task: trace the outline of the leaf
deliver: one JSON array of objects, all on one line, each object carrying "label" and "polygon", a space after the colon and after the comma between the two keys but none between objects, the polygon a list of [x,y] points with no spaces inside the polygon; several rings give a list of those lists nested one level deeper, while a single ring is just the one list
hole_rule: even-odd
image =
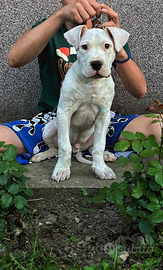
[{"label": "leaf", "polygon": [[134,171],[137,172],[141,172],[143,170],[144,166],[140,163],[135,163],[133,166]]},{"label": "leaf", "polygon": [[150,199],[151,202],[155,202],[158,203],[158,199],[156,197],[156,193],[150,190],[145,190],[144,193],[145,196]]},{"label": "leaf", "polygon": [[28,170],[23,166],[19,164],[17,160],[13,160],[11,163],[11,168],[13,171],[17,171],[18,172],[19,171],[24,172],[28,172]]},{"label": "leaf", "polygon": [[105,186],[105,187],[99,189],[99,193],[102,194],[107,194],[107,192],[108,192],[110,188]]},{"label": "leaf", "polygon": [[154,268],[159,266],[159,265],[162,260],[162,258],[148,258],[145,262],[147,267],[148,265],[151,269],[151,266],[153,268],[154,266]]},{"label": "leaf", "polygon": [[145,117],[150,118],[156,118],[156,114],[145,114]]},{"label": "leaf", "polygon": [[87,189],[82,188],[83,194],[85,196],[89,195],[87,191],[85,190]]},{"label": "leaf", "polygon": [[34,194],[33,190],[29,188],[28,187],[25,191],[25,195],[26,194],[29,196],[33,196]]},{"label": "leaf", "polygon": [[142,145],[145,147],[143,148],[150,149],[152,148],[152,146],[149,140],[146,140],[142,141]]},{"label": "leaf", "polygon": [[23,175],[23,172],[21,171],[17,171],[11,170],[11,172],[10,172],[12,176],[16,177],[20,177],[19,178]]},{"label": "leaf", "polygon": [[155,182],[154,180],[150,180],[149,183],[150,190],[151,189],[154,191],[159,191],[160,189],[160,185]]},{"label": "leaf", "polygon": [[136,140],[135,139],[132,143],[132,148],[135,152],[140,153],[143,149],[142,143],[140,141]]},{"label": "leaf", "polygon": [[116,192],[115,190],[115,194],[117,201],[121,201],[121,200],[124,196],[124,195],[121,190],[117,190]]},{"label": "leaf", "polygon": [[71,241],[75,243],[77,242],[77,238],[75,236],[71,236]]},{"label": "leaf", "polygon": [[155,155],[155,151],[151,149],[147,149],[143,150],[140,154],[141,157],[151,157]]},{"label": "leaf", "polygon": [[148,200],[147,200],[142,199],[138,200],[138,206],[141,206],[141,208],[144,207],[142,208],[147,208],[148,202]]},{"label": "leaf", "polygon": [[150,234],[145,234],[145,239],[147,243],[147,244],[152,245],[155,243],[155,242],[151,234],[149,233]]},{"label": "leaf", "polygon": [[2,157],[3,160],[11,161],[15,159],[16,159],[17,155],[17,150],[16,146],[15,146],[11,144],[7,145],[5,145],[5,148],[8,148],[4,153]]},{"label": "leaf", "polygon": [[19,195],[16,195],[14,198],[14,202],[15,206],[18,210],[23,209],[27,204],[27,200],[23,197]]},{"label": "leaf", "polygon": [[163,222],[163,210],[159,209],[158,209],[150,215],[149,220],[153,223],[158,223]]},{"label": "leaf", "polygon": [[124,136],[123,137],[129,140],[136,140],[137,138],[137,136],[131,132],[129,131],[122,131],[122,133],[120,133]]},{"label": "leaf", "polygon": [[151,167],[147,170],[147,174],[153,176],[157,173],[158,169],[157,171],[157,168],[153,167]]},{"label": "leaf", "polygon": [[120,183],[119,186],[121,190],[126,190],[128,186],[127,183],[123,181],[123,182]]},{"label": "leaf", "polygon": [[98,203],[104,200],[105,199],[105,195],[101,194],[97,196],[92,199],[93,204],[94,203]]},{"label": "leaf", "polygon": [[[0,239],[1,241],[4,237],[6,235],[2,232],[0,232]],[[2,269],[3,269],[3,268],[2,267]]]},{"label": "leaf", "polygon": [[138,187],[142,189],[146,189],[147,187],[147,183],[142,179],[140,179],[137,183],[137,187]]},{"label": "leaf", "polygon": [[123,175],[123,178],[130,179],[132,177],[132,173],[128,171],[125,171]]},{"label": "leaf", "polygon": [[1,204],[2,208],[8,208],[11,204],[13,199],[11,195],[7,193],[6,193],[2,195],[1,200]]},{"label": "leaf", "polygon": [[120,165],[122,167],[123,167],[129,164],[130,162],[130,160],[129,159],[122,156],[120,156],[116,161],[116,163]]},{"label": "leaf", "polygon": [[110,203],[114,203],[116,201],[116,197],[115,192],[111,191],[109,192],[108,192],[106,197],[107,201],[112,202]]},{"label": "leaf", "polygon": [[146,137],[143,133],[139,132],[136,132],[135,134],[137,138],[141,140],[145,140],[146,138]]},{"label": "leaf", "polygon": [[159,122],[159,120],[155,120],[151,121],[151,124],[154,124]]},{"label": "leaf", "polygon": [[163,186],[163,173],[161,169],[160,171],[158,171],[155,175],[155,180],[157,184],[161,185],[162,188]]},{"label": "leaf", "polygon": [[115,182],[113,182],[110,187],[111,190],[114,190],[118,188],[119,187],[119,183]]},{"label": "leaf", "polygon": [[4,174],[8,173],[8,172],[10,169],[10,165],[8,161],[0,161],[0,173],[4,173]]},{"label": "leaf", "polygon": [[19,185],[15,183],[14,183],[12,184],[11,184],[8,190],[9,193],[12,194],[17,194],[19,191]]},{"label": "leaf", "polygon": [[137,162],[136,163],[143,161],[141,160],[143,159],[136,154],[132,153],[130,156],[130,160],[133,162]]},{"label": "leaf", "polygon": [[149,220],[145,219],[146,220],[141,220],[139,223],[139,229],[142,233],[147,234],[151,232],[152,228],[151,224]]},{"label": "leaf", "polygon": [[154,167],[161,168],[161,165],[159,161],[157,160],[153,160],[149,163]]},{"label": "leaf", "polygon": [[132,192],[132,196],[137,199],[139,199],[143,194],[143,190],[141,188],[137,187],[138,188],[134,188]]},{"label": "leaf", "polygon": [[0,141],[0,148],[2,148],[4,146],[5,142],[4,141]]},{"label": "leaf", "polygon": [[1,232],[5,230],[7,227],[5,223],[0,223],[0,230]]},{"label": "leaf", "polygon": [[147,209],[153,212],[154,211],[158,209],[160,209],[160,205],[158,203],[152,202],[147,205]]},{"label": "leaf", "polygon": [[148,136],[147,139],[152,142],[152,141],[156,141],[156,139],[155,135],[152,134]]},{"label": "leaf", "polygon": [[[102,265],[102,269],[105,270],[110,270],[110,267],[106,261],[106,260],[102,258],[101,261]],[[96,269],[99,270],[101,269]],[[94,270],[96,270],[95,268]]]},{"label": "leaf", "polygon": [[4,174],[1,174],[0,177],[0,184],[3,186],[7,184],[8,180],[8,176]]},{"label": "leaf", "polygon": [[126,151],[130,146],[130,142],[126,140],[120,140],[119,142],[115,144],[115,150],[118,151]]}]

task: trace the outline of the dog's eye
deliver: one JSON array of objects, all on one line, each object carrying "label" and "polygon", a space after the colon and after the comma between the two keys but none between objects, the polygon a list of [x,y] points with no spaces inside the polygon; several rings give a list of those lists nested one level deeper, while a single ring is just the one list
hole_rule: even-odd
[{"label": "dog's eye", "polygon": [[81,46],[83,48],[81,49],[87,50],[88,48],[89,47],[85,44]]},{"label": "dog's eye", "polygon": [[106,43],[105,45],[105,49],[109,49],[110,45]]}]

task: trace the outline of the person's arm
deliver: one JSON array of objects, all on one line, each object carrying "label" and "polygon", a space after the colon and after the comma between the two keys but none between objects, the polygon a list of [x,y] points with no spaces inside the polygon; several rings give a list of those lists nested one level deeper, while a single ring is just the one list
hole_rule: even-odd
[{"label": "person's arm", "polygon": [[[137,65],[132,59],[129,59],[127,62],[123,63],[116,63],[116,70],[118,73],[123,83],[123,84],[127,91],[135,97],[139,99],[143,98],[147,91],[146,83],[145,78],[143,73]],[[128,58],[128,56],[125,50],[124,49],[120,49],[122,50],[116,55],[116,60],[122,61]]]},{"label": "person's arm", "polygon": [[[130,58],[127,62],[123,63],[116,63],[116,69],[122,81],[124,86],[128,92],[137,98],[141,98],[146,94],[147,90],[145,78],[142,72],[135,62],[131,59]],[[118,14],[106,5],[101,5],[102,7],[102,13],[108,15],[108,22],[104,22],[104,27],[112,26],[113,27],[120,27],[119,22]],[[121,61],[122,61],[128,58],[128,56],[125,50],[121,48],[120,52],[116,52],[116,60]]]},{"label": "person's arm", "polygon": [[11,67],[21,67],[35,59],[38,55],[45,47],[49,41],[56,32],[64,23],[68,22],[70,26],[76,24],[80,24],[91,18],[96,15],[98,18],[101,13],[101,5],[93,0],[78,0],[63,7],[42,23],[36,27],[26,33],[21,37],[17,41],[10,51],[8,55],[8,62]]}]

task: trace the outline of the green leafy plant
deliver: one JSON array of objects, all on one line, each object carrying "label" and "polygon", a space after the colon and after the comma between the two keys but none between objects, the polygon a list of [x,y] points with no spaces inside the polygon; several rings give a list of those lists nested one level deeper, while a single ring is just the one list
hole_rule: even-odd
[{"label": "green leafy plant", "polygon": [[6,230],[6,217],[10,212],[12,208],[13,211],[13,207],[17,209],[21,212],[26,211],[27,201],[25,197],[27,195],[29,196],[33,196],[33,192],[30,188],[26,188],[26,182],[30,179],[25,176],[24,177],[24,172],[27,172],[27,169],[20,165],[16,159],[17,155],[17,148],[13,145],[5,145],[5,142],[1,141],[0,144],[0,148],[3,147],[7,149],[4,153],[0,153],[0,239],[3,239],[4,235],[4,231]]},{"label": "green leafy plant", "polygon": [[131,146],[134,151],[128,159],[120,155],[116,162],[123,167],[130,163],[131,163],[133,168],[131,172],[127,171],[123,174],[124,181],[120,183],[114,182],[109,188],[105,187],[99,190],[99,195],[94,198],[94,203],[105,199],[111,203],[116,203],[127,220],[131,224],[134,220],[135,228],[138,227],[141,233],[145,234],[146,242],[151,245],[153,244],[156,238],[156,227],[163,222],[163,146],[163,104],[157,101],[154,102],[158,105],[156,107],[152,107],[158,114],[150,114],[146,117],[151,117],[156,119],[152,123],[160,122],[161,132],[161,141],[157,143],[155,136],[151,135],[147,137],[142,133],[138,132],[134,134],[132,132],[124,131],[121,133],[126,140],[122,140],[115,145],[115,149],[118,151],[126,151]]},{"label": "green leafy plant", "polygon": [[142,269],[148,270],[152,270],[154,268],[158,267],[161,261],[161,259],[160,258],[154,259],[156,258],[149,258],[145,261],[146,262],[142,264],[142,263],[133,264],[130,268],[130,270],[144,270]]}]

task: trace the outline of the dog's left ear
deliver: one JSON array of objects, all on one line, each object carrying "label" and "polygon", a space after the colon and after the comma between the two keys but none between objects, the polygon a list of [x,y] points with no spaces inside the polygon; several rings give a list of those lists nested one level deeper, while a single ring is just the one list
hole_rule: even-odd
[{"label": "dog's left ear", "polygon": [[76,50],[80,47],[79,46],[81,38],[85,31],[87,31],[87,26],[85,25],[81,25],[76,27],[75,27],[65,33],[64,36],[69,43],[73,46],[74,46]]},{"label": "dog's left ear", "polygon": [[129,37],[129,33],[124,30],[120,28],[114,27],[106,27],[105,30],[113,39],[116,51],[119,52],[123,47],[126,43],[127,42]]}]

